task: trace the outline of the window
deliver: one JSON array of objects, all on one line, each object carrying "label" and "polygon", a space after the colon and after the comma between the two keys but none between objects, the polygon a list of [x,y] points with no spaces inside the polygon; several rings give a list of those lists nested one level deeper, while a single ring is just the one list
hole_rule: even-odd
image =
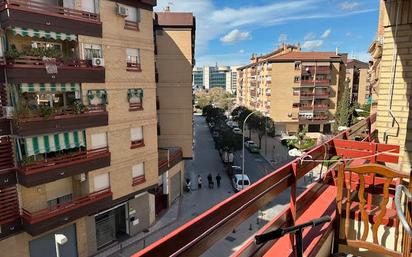
[{"label": "window", "polygon": [[84,51],[83,52],[83,58],[86,60],[91,60],[94,58],[103,58],[102,51],[102,46],[97,44],[84,44],[83,47]]},{"label": "window", "polygon": [[128,95],[129,107],[129,111],[136,111],[143,110],[143,89],[139,88],[135,89],[128,89]]},{"label": "window", "polygon": [[299,96],[300,94],[300,89],[298,88],[294,88],[293,91],[293,95],[295,96]]},{"label": "window", "polygon": [[105,133],[100,133],[96,134],[92,134],[91,136],[91,139],[92,149],[97,149],[106,148],[107,146],[107,134]]},{"label": "window", "polygon": [[301,62],[300,61],[296,61],[298,62],[295,62],[294,67],[295,65],[295,70],[300,70],[301,66]]},{"label": "window", "polygon": [[294,78],[294,82],[297,83],[299,83],[300,79],[300,76],[295,76]]},{"label": "window", "polygon": [[125,29],[136,30],[138,31],[139,29],[140,16],[140,12],[138,8],[134,7],[127,6],[128,12],[128,16],[125,17]]},{"label": "window", "polygon": [[140,49],[132,49],[128,48],[127,50],[126,48],[127,60],[127,70],[130,71],[141,71],[140,56]]},{"label": "window", "polygon": [[145,176],[144,167],[144,163],[140,163],[138,164],[133,166],[132,170],[133,186],[135,186],[137,185],[145,182]]},{"label": "window", "polygon": [[99,6],[98,4],[99,0],[82,0],[81,3],[81,9],[84,11],[91,13],[99,13]]},{"label": "window", "polygon": [[94,192],[100,191],[106,189],[108,189],[110,186],[110,180],[109,173],[103,173],[105,174],[101,174],[94,177]]},{"label": "window", "polygon": [[48,49],[54,49],[60,51],[62,51],[62,45],[61,43],[49,42],[37,41],[33,41],[31,47],[37,49],[35,48]]},{"label": "window", "polygon": [[69,194],[50,200],[47,201],[49,209],[54,209],[58,207],[58,205],[65,204],[63,203],[70,202],[72,200],[73,196],[72,194]]},{"label": "window", "polygon": [[142,147],[144,146],[143,129],[143,127],[137,127],[135,128],[131,128],[131,149]]},{"label": "window", "polygon": [[89,101],[89,104],[92,106],[96,106],[108,104],[107,95],[107,94],[106,90],[88,90],[87,96]]}]

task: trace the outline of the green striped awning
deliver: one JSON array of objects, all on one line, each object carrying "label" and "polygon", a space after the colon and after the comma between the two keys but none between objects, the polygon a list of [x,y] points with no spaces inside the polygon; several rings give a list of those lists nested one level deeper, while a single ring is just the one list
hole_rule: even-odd
[{"label": "green striped awning", "polygon": [[34,137],[24,138],[25,146],[26,156],[30,156],[39,154],[44,153],[55,152],[61,150],[75,148],[82,146],[85,146],[85,131],[71,131],[73,132],[68,132],[57,134],[51,134]]},{"label": "green striped awning", "polygon": [[143,89],[139,88],[135,89],[128,89],[128,95],[129,99],[133,97],[135,97],[142,98],[143,96]]},{"label": "green striped awning", "polygon": [[78,83],[24,83],[20,84],[21,93],[30,92],[69,92],[80,91],[80,84]]},{"label": "green striped awning", "polygon": [[60,40],[77,41],[77,36],[74,34],[69,34],[57,32],[48,31],[25,28],[17,27],[12,27],[11,29],[14,35],[27,36],[31,37],[42,38]]}]

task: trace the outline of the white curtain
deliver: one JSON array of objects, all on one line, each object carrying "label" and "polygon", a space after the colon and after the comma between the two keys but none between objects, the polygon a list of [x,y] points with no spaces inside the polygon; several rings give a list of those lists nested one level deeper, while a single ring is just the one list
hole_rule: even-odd
[{"label": "white curtain", "polygon": [[143,127],[139,127],[135,128],[132,128],[131,131],[131,141],[133,141],[142,140],[143,138]]},{"label": "white curtain", "polygon": [[98,4],[98,1],[90,0],[82,0],[81,3],[81,8],[84,12],[85,11],[92,13],[97,13],[98,8],[96,8]]},{"label": "white curtain", "polygon": [[92,134],[91,137],[92,149],[96,149],[106,147],[107,145],[107,134],[105,133],[99,133],[97,134]]},{"label": "white curtain", "polygon": [[94,192],[109,188],[110,186],[110,182],[109,173],[103,173],[105,174],[101,174],[94,177]]},{"label": "white curtain", "polygon": [[129,21],[136,22],[140,22],[140,14],[139,9],[138,9],[134,7],[127,6],[128,11],[128,15],[125,19]]},{"label": "white curtain", "polygon": [[132,173],[133,178],[144,176],[144,165],[143,163],[139,163],[139,164],[133,166]]},{"label": "white curtain", "polygon": [[66,8],[75,9],[75,0],[63,0],[63,6]]}]

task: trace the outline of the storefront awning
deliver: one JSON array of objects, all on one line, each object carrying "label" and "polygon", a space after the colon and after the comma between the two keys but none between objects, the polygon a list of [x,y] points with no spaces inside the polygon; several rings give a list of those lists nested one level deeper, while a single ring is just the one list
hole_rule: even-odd
[{"label": "storefront awning", "polygon": [[48,31],[25,28],[17,27],[12,27],[11,29],[14,35],[26,36],[40,38],[53,39],[58,40],[77,41],[77,36],[74,34],[69,34],[57,32]]},{"label": "storefront awning", "polygon": [[69,92],[80,91],[80,84],[78,83],[24,83],[20,84],[21,93],[30,92]]},{"label": "storefront awning", "polygon": [[25,146],[26,156],[30,156],[39,154],[44,153],[55,152],[61,150],[75,148],[82,146],[85,146],[85,135],[84,131],[71,131],[73,132],[68,132],[57,134],[50,134],[36,137],[24,138]]}]

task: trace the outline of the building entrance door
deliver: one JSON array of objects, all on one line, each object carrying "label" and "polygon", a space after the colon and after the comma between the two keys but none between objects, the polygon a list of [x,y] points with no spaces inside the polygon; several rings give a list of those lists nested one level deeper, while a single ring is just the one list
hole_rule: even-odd
[{"label": "building entrance door", "polygon": [[155,214],[156,216],[163,210],[167,208],[167,195],[164,195],[163,192],[163,185],[159,185],[161,186],[158,186],[155,192]]},{"label": "building entrance door", "polygon": [[126,220],[127,222],[126,210],[127,204],[121,206],[106,212],[98,215],[95,217],[96,227],[96,236],[97,248],[100,249],[105,246],[123,237],[128,237],[127,231],[127,227]]}]

